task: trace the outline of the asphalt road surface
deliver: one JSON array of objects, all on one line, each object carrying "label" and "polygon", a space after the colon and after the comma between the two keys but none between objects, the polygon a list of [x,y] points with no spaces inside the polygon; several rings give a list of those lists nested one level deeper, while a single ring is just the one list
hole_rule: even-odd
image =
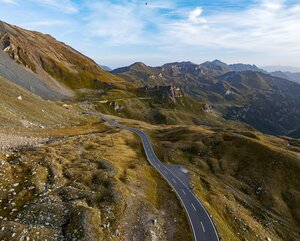
[{"label": "asphalt road surface", "polygon": [[84,113],[87,114],[92,115],[100,118],[113,126],[127,130],[135,133],[141,138],[142,142],[147,158],[150,163],[167,181],[177,194],[181,202],[184,207],[189,219],[192,229],[195,241],[219,241],[219,237],[215,227],[210,216],[206,210],[201,202],[187,186],[158,159],[146,134],[141,130],[121,125],[116,122],[101,115],[92,113]]}]

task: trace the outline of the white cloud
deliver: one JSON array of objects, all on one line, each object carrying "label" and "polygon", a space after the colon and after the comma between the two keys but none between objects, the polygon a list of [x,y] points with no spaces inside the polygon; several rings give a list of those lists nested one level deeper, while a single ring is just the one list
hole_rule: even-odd
[{"label": "white cloud", "polygon": [[276,11],[281,9],[283,7],[284,1],[282,0],[262,0],[261,3],[261,4],[263,7],[272,11]]},{"label": "white cloud", "polygon": [[283,1],[272,1],[264,0],[259,3],[243,11],[231,11],[208,15],[204,16],[206,21],[201,24],[196,25],[194,24],[200,18],[202,14],[201,8],[193,10],[186,19],[175,21],[170,21],[164,30],[165,40],[168,36],[172,36],[177,46],[188,45],[203,47],[224,48],[252,51],[255,52],[260,51],[264,52],[273,51],[299,51],[300,31],[300,5],[292,6],[288,6],[284,5]]},{"label": "white cloud", "polygon": [[[73,2],[72,0],[30,0],[27,2],[32,2],[37,4],[42,5],[53,8],[62,12],[69,13],[77,13],[79,10]],[[21,0],[0,0],[0,3],[15,4],[23,4]]]},{"label": "white cloud", "polygon": [[203,9],[200,7],[198,7],[196,8],[190,12],[188,18],[191,23],[204,23],[206,22],[205,18],[202,18],[201,16],[203,12]]}]

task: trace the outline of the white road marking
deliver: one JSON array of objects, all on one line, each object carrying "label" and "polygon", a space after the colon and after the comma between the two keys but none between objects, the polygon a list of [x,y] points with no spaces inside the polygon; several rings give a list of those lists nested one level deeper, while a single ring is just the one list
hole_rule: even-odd
[{"label": "white road marking", "polygon": [[185,191],[182,189],[183,194],[186,195]]},{"label": "white road marking", "polygon": [[168,174],[168,172],[164,170],[164,173],[167,174]]},{"label": "white road marking", "polygon": [[[218,234],[215,226],[211,218],[211,214],[210,216],[206,209],[196,195],[190,190],[188,188],[179,178],[179,180],[188,190],[194,197],[201,206],[205,212],[207,216],[208,217],[211,224],[214,229],[214,231],[217,238],[218,236]],[[174,175],[175,175],[171,170],[170,172]]]},{"label": "white road marking", "polygon": [[201,225],[204,232],[205,232],[205,229],[203,223],[201,221]]},{"label": "white road marking", "polygon": [[191,204],[192,206],[195,211],[196,211],[196,209],[194,205],[193,204],[192,202]]},{"label": "white road marking", "polygon": [[172,177],[173,182],[177,183],[175,179],[173,178]]}]

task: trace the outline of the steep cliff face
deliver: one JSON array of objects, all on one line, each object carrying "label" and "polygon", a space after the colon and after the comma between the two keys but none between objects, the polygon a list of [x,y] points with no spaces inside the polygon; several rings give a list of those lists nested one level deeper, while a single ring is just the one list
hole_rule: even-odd
[{"label": "steep cliff face", "polygon": [[183,97],[183,93],[181,89],[179,87],[173,86],[156,86],[154,87],[145,87],[142,89],[145,93],[147,95],[155,96],[160,99],[163,100],[170,100],[175,103],[176,103],[177,100]]}]

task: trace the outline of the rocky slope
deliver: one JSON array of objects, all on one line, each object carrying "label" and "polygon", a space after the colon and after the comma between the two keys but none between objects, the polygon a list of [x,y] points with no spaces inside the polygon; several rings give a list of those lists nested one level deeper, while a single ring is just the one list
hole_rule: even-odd
[{"label": "rocky slope", "polygon": [[245,74],[235,74],[227,76],[222,76],[221,79],[225,78],[230,85],[240,92],[239,94],[244,97],[244,105],[239,107],[239,106],[232,107],[226,111],[225,116],[230,119],[236,119],[247,122],[256,128],[270,134],[283,135],[288,135],[290,131],[299,128],[300,108],[300,85],[283,79],[273,77],[269,75],[261,74],[254,75],[253,73],[247,73]]},{"label": "rocky slope", "polygon": [[4,52],[0,51],[0,76],[1,76],[7,79],[33,93],[40,96],[45,99],[62,99],[67,98],[67,96],[58,91],[53,87],[46,83],[35,74],[32,72],[27,70],[23,67],[19,65],[9,58]]},{"label": "rocky slope", "polygon": [[58,131],[48,131],[48,135],[52,137],[51,141],[38,146],[26,147],[3,152],[0,149],[0,186],[1,190],[0,195],[0,239],[16,241],[21,240],[84,240],[88,241],[113,240],[192,240],[186,217],[174,193],[169,189],[167,185],[146,161],[141,148],[141,144],[134,134],[111,127],[98,121],[91,125],[75,126],[71,128],[62,128]]},{"label": "rocky slope", "polygon": [[49,135],[46,133],[50,130],[54,130],[59,131],[65,128],[83,124],[87,122],[86,118],[79,115],[74,108],[70,105],[59,102],[47,101],[15,84],[10,81],[0,77],[1,88],[0,103],[0,152],[2,151],[11,150],[28,146],[36,145],[50,141]]}]

